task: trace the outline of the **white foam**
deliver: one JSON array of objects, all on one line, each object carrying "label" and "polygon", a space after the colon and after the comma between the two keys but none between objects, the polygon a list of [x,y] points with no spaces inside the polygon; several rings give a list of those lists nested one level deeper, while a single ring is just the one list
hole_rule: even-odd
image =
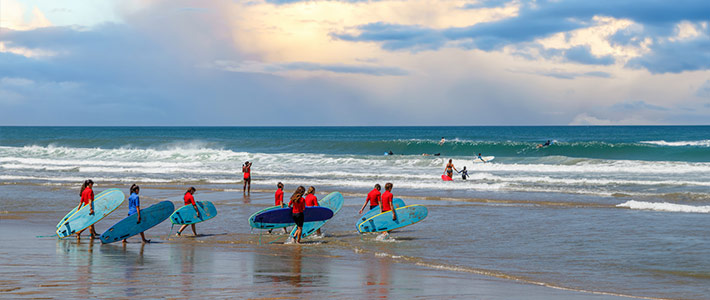
[{"label": "white foam", "polygon": [[710,147],[710,140],[687,141],[682,141],[668,142],[664,140],[659,140],[657,141],[641,141],[641,143],[658,145],[663,146],[669,146],[678,147],[687,146],[691,146]]},{"label": "white foam", "polygon": [[647,202],[631,200],[617,205],[617,207],[626,207],[631,209],[644,210],[648,210],[670,212],[697,213],[710,213],[710,206],[696,206],[677,204],[670,203],[664,202],[656,203],[658,202]]}]

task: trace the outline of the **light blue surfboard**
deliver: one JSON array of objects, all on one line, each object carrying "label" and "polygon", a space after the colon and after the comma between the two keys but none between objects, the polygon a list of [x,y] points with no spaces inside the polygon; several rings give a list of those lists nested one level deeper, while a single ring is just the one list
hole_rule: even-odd
[{"label": "light blue surfboard", "polygon": [[142,222],[138,223],[138,213],[134,214],[123,219],[107,230],[99,237],[103,243],[110,243],[125,239],[145,231],[165,221],[174,211],[174,204],[170,201],[163,201],[141,210],[140,209],[141,221]]},{"label": "light blue surfboard", "polygon": [[74,208],[62,218],[56,226],[57,231],[62,225],[65,222],[79,209],[79,207],[78,205]]},{"label": "light blue surfboard", "polygon": [[123,192],[116,188],[112,188],[104,191],[94,198],[93,204],[94,208],[94,214],[90,214],[90,205],[83,206],[63,222],[61,224],[57,229],[56,233],[60,238],[64,238],[89,227],[107,216],[122,204],[125,199],[125,196]]},{"label": "light blue surfboard", "polygon": [[296,224],[294,223],[258,223],[254,221],[255,217],[260,214],[267,211],[283,208],[280,206],[273,206],[258,211],[253,214],[249,217],[249,221],[250,227],[260,229],[268,229],[281,228],[291,226]]},{"label": "light blue surfboard", "polygon": [[394,210],[397,217],[397,220],[392,220],[392,212],[390,211],[378,214],[369,218],[358,226],[358,230],[360,233],[371,232],[379,232],[388,231],[405,227],[421,221],[426,218],[428,211],[426,207],[421,205],[408,205]]},{"label": "light blue surfboard", "polygon": [[170,217],[172,223],[180,225],[190,224],[194,224],[202,222],[211,219],[217,215],[217,211],[214,205],[209,201],[197,201],[196,203],[201,217],[198,218],[194,208],[192,205],[186,205],[180,208],[173,213]]},{"label": "light blue surfboard", "polygon": [[[322,207],[330,208],[335,216],[342,207],[344,202],[344,198],[341,193],[337,192],[333,192],[328,195],[319,201],[317,203]],[[303,224],[302,232],[301,237],[304,238],[311,234],[315,233],[318,229],[322,227],[328,220],[323,221],[307,222]],[[295,237],[297,229],[297,227],[294,227],[291,233],[291,237]]]},{"label": "light blue surfboard", "polygon": [[[356,224],[356,228],[359,228],[360,224],[365,221],[371,217],[376,215],[380,213],[380,206],[376,206],[370,210],[363,215],[363,216],[359,218],[357,223]],[[400,198],[394,198],[392,202],[395,208],[399,208],[405,206],[405,205],[404,201]]]}]

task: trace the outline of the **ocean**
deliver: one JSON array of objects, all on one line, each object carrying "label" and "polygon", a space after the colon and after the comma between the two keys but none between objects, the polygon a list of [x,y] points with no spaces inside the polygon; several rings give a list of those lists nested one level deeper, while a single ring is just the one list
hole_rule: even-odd
[{"label": "ocean", "polygon": [[[21,212],[41,210],[61,217],[78,202],[78,187],[86,178],[95,181],[97,192],[109,187],[127,188],[135,182],[144,190],[175,189],[172,200],[179,205],[181,192],[193,185],[200,191],[223,194],[215,199],[218,210],[228,211],[238,225],[212,225],[227,233],[251,234],[246,221],[250,213],[269,205],[277,182],[285,183],[287,196],[299,185],[316,187],[320,198],[327,192],[339,191],[346,195],[346,207],[325,228],[329,233],[317,246],[340,251],[351,249],[428,269],[480,275],[522,283],[592,294],[657,298],[707,299],[710,294],[710,137],[710,126],[532,126],[528,127],[0,127],[0,188],[5,190],[0,209],[0,218]],[[394,233],[390,243],[356,235],[353,224],[366,194],[375,183],[393,182],[395,195],[409,203],[429,206],[429,215],[425,221]],[[252,161],[252,193],[259,196],[251,198],[242,194],[241,165],[246,161]],[[465,181],[455,172],[454,182],[442,182],[440,177],[449,158],[458,170],[465,166],[471,176]],[[488,163],[474,162],[477,154],[496,157]],[[538,147],[550,139],[551,146]]]}]

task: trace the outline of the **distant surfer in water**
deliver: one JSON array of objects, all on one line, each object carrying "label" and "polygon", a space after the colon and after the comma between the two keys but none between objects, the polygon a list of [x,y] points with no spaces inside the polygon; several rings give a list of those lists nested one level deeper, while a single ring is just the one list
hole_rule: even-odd
[{"label": "distant surfer in water", "polygon": [[466,166],[464,166],[462,170],[457,173],[463,174],[462,175],[462,179],[465,180],[469,177],[468,172],[466,168]]},{"label": "distant surfer in water", "polygon": [[304,186],[299,186],[296,190],[292,195],[289,202],[288,206],[292,208],[292,217],[297,227],[295,234],[296,238],[296,243],[300,244],[304,220],[305,218],[304,214],[305,208],[305,200],[303,197],[305,190]]},{"label": "distant surfer in water", "polygon": [[543,144],[538,144],[536,148],[540,148],[549,146],[551,145],[551,141],[549,140],[548,140]]},{"label": "distant surfer in water", "polygon": [[450,159],[445,168],[445,174],[450,178],[452,178],[453,172],[454,170],[458,172],[458,170],[457,170],[452,162],[452,159]]},{"label": "distant surfer in water", "polygon": [[[385,191],[383,194],[382,192],[380,208],[382,214],[383,213],[392,210],[392,220],[396,220],[397,218],[395,210],[392,208],[394,207],[392,202],[393,200],[393,194],[391,193],[393,186],[393,184],[389,182],[385,184]],[[386,231],[381,235],[383,238],[388,236],[390,232]]]},{"label": "distant surfer in water", "polygon": [[[277,190],[275,193],[275,206],[279,206],[284,209],[285,205],[283,201],[283,190],[284,186],[283,183],[279,182],[277,184]],[[287,228],[283,226],[284,233],[288,233]],[[272,229],[268,229],[268,233],[272,233]]]},{"label": "distant surfer in water", "polygon": [[[201,218],[200,213],[197,206],[193,196],[196,191],[195,187],[191,187],[185,192],[184,197],[184,204],[187,205],[192,205],[195,210],[197,218]],[[189,225],[185,224],[180,227],[176,234],[177,237],[181,236],[182,231]],[[197,236],[195,224],[190,224],[194,235]]]},{"label": "distant surfer in water", "polygon": [[445,137],[442,137],[439,143],[439,146],[442,146],[446,141]]},{"label": "distant surfer in water", "polygon": [[436,156],[440,156],[440,153],[431,154],[425,153],[423,153],[422,156],[433,156],[431,155]]},{"label": "distant surfer in water", "polygon": [[368,194],[365,202],[361,209],[360,208],[359,214],[363,214],[362,213],[367,204],[370,203],[370,209],[373,209],[379,205],[381,197],[381,192],[380,194],[381,187],[379,184],[375,184],[374,188]]},{"label": "distant surfer in water", "polygon": [[[315,188],[312,186],[310,186],[306,193],[305,199],[305,203],[307,207],[312,206],[319,206],[319,204],[315,195]],[[320,236],[321,235],[321,230],[320,228],[316,230],[316,235]]]},{"label": "distant surfer in water", "polygon": [[[141,216],[140,201],[138,196],[140,189],[135,183],[130,188],[130,195],[128,201],[129,206],[128,207],[129,211],[128,212],[128,216],[135,214],[137,214],[137,223],[140,223],[142,221]],[[144,232],[139,232],[142,239],[142,243],[150,243],[150,240],[145,238]],[[123,243],[125,243],[128,241],[124,238]]]},{"label": "distant surfer in water", "polygon": [[246,192],[250,193],[250,189],[251,177],[250,170],[252,165],[253,164],[248,161],[247,161],[243,164],[242,168],[244,183],[243,192],[248,193]]},{"label": "distant surfer in water", "polygon": [[[82,185],[80,193],[81,198],[78,210],[85,206],[90,205],[90,215],[94,215],[94,196],[93,187],[94,183],[91,179],[87,179]],[[91,234],[90,236],[93,240],[98,234],[96,232],[93,223],[89,228]],[[80,230],[82,231],[77,232],[77,239],[80,239],[82,233],[85,229]]]}]

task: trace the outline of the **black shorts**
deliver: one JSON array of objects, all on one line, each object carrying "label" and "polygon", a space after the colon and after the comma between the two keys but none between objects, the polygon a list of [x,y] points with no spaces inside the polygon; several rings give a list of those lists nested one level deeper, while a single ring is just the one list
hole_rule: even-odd
[{"label": "black shorts", "polygon": [[303,227],[304,219],[305,219],[304,214],[303,212],[299,213],[293,213],[292,215],[294,222],[299,227]]},{"label": "black shorts", "polygon": [[375,208],[379,206],[377,205],[370,205],[370,210],[374,209]]}]

